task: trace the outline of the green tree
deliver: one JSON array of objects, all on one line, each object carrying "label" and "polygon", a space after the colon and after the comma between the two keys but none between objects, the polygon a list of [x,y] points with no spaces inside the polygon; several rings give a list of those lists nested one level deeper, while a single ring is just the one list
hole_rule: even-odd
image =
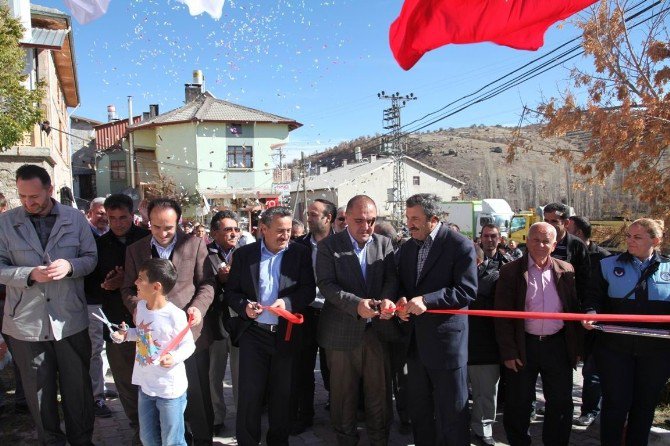
[{"label": "green tree", "polygon": [[25,53],[19,44],[23,31],[22,26],[18,20],[12,17],[11,13],[6,6],[0,4],[0,68],[0,121],[0,151],[5,151],[23,139],[24,132],[29,131],[43,118],[40,105],[44,92],[43,85],[39,84],[35,90],[29,90],[22,85],[27,76],[23,73],[25,68]]}]

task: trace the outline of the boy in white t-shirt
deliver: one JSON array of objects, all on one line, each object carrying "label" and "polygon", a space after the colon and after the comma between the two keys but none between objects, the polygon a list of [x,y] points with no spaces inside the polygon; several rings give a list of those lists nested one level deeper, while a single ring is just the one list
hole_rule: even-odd
[{"label": "boy in white t-shirt", "polygon": [[[177,279],[177,274],[172,262],[164,259],[149,259],[142,264],[135,283],[140,301],[137,305],[135,320],[136,327],[112,333],[113,342],[136,341],[136,355],[131,382],[140,387],[138,399],[138,412],[140,427],[140,437],[144,446],[173,445],[177,446],[186,445],[185,439],[184,414],[187,401],[186,392],[188,383],[183,362],[195,351],[195,345],[191,331],[186,329],[188,324],[185,312],[166,300],[166,295],[173,289]],[[169,352],[165,352],[165,347],[180,334],[181,330],[186,330],[182,340]]]}]

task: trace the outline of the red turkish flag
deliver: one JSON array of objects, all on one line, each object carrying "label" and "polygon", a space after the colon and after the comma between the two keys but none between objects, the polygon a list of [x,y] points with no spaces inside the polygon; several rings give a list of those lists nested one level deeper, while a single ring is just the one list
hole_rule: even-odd
[{"label": "red turkish flag", "polygon": [[408,70],[427,52],[450,43],[463,44],[489,41],[517,49],[536,50],[542,46],[545,30],[554,23],[564,19],[596,2],[598,0],[405,0],[400,14],[390,27],[390,45],[395,58],[403,69]]}]

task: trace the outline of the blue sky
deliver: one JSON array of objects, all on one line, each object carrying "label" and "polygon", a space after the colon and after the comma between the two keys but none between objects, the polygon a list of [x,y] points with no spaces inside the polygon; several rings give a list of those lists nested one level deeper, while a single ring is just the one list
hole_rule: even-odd
[{"label": "blue sky", "polygon": [[[305,125],[291,134],[288,158],[332,146],[343,140],[382,132],[382,110],[390,104],[377,99],[378,91],[412,93],[419,97],[403,110],[403,122],[409,122],[434,110],[580,34],[573,26],[553,26],[547,33],[544,48],[537,52],[519,51],[490,44],[451,45],[429,53],[410,71],[404,71],[396,64],[388,45],[388,29],[402,7],[402,0],[245,0],[226,1],[222,18],[217,21],[205,14],[191,17],[186,6],[174,0],[112,0],[106,16],[86,25],[73,24],[81,103],[75,114],[105,121],[107,104],[115,104],[119,116],[127,116],[127,95],[133,95],[135,113],[148,110],[149,103],[159,103],[161,113],[181,106],[184,98],[183,83],[190,82],[193,69],[202,69],[207,89],[219,98],[295,119]],[[516,125],[524,103],[533,108],[541,98],[560,94],[568,85],[569,66],[557,68],[495,98],[436,124],[432,128],[491,124]],[[43,0],[35,3],[68,11],[61,0]]]}]

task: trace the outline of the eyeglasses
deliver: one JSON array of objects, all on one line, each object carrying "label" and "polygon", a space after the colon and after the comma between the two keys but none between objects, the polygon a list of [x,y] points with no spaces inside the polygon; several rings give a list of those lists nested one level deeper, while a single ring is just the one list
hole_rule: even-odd
[{"label": "eyeglasses", "polygon": [[220,229],[224,230],[222,231],[228,233],[235,231],[234,232],[238,233],[240,232],[240,228],[238,227],[225,227]]},{"label": "eyeglasses", "polygon": [[345,221],[345,217],[338,217],[337,220],[343,222],[341,221]]}]

